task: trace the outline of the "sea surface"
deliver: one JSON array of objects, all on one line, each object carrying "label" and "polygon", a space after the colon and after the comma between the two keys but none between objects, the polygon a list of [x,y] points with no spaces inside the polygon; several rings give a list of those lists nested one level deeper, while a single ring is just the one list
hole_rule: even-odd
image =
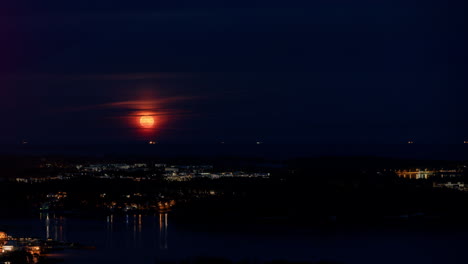
[{"label": "sea surface", "polygon": [[0,155],[24,155],[41,156],[45,155],[84,156],[145,156],[170,158],[179,157],[218,157],[222,156],[252,158],[287,159],[302,157],[347,156],[371,156],[375,157],[443,160],[468,160],[468,144],[269,144],[265,143],[260,145],[254,144],[158,144],[154,145],[142,144],[92,144],[70,145],[38,145],[33,144],[21,145],[0,145]]},{"label": "sea surface", "polygon": [[334,227],[321,228],[317,227],[300,227],[281,224],[261,225],[235,224],[213,227],[209,225],[191,225],[172,223],[170,212],[148,216],[138,215],[111,215],[84,219],[76,217],[57,216],[53,214],[42,214],[34,218],[12,219],[0,219],[0,228],[17,237],[28,237],[51,238],[62,241],[77,242],[96,249],[65,250],[52,253],[51,257],[64,259],[66,264],[91,264],[95,263],[132,264],[153,264],[166,260],[179,260],[200,256],[223,257],[234,261],[247,260],[255,261],[272,260],[311,261],[327,260],[345,264],[427,263],[466,263],[466,249],[468,245],[468,230],[445,227],[404,226],[392,227],[356,227],[352,228]]}]

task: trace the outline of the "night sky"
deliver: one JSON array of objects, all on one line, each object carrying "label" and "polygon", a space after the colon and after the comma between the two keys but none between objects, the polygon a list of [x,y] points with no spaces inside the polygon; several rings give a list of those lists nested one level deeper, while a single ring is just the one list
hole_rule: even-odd
[{"label": "night sky", "polygon": [[[26,138],[31,144],[137,142],[149,140],[164,142],[224,142],[242,143],[260,141],[267,143],[403,143],[410,140],[420,143],[460,143],[468,139],[467,66],[466,2],[461,0],[418,1],[406,0],[339,0],[267,1],[245,0],[230,1],[212,0],[160,1],[84,0],[55,1],[3,1],[0,5],[0,116],[1,120],[0,143],[15,144]],[[141,115],[149,115],[155,118],[155,127],[146,130],[137,122]]]}]

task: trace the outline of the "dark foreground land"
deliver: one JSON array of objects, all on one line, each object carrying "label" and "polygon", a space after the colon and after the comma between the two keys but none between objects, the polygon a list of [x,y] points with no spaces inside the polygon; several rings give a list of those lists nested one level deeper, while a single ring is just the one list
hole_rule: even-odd
[{"label": "dark foreground land", "polygon": [[[462,223],[468,219],[468,212],[460,209],[468,206],[468,192],[446,188],[434,188],[435,183],[449,181],[462,183],[467,181],[467,174],[463,162],[418,161],[369,158],[323,158],[319,159],[300,159],[284,161],[279,166],[260,169],[270,173],[270,178],[247,178],[227,177],[216,179],[210,179],[201,177],[183,181],[169,181],[156,171],[119,173],[127,178],[102,179],[86,175],[65,180],[53,180],[34,183],[15,182],[15,177],[53,177],[65,173],[66,169],[58,167],[50,168],[39,168],[40,161],[29,162],[29,168],[22,159],[15,163],[18,167],[8,170],[0,185],[0,199],[9,202],[1,203],[0,215],[4,216],[33,214],[41,210],[52,211],[56,213],[89,214],[126,213],[130,212],[151,213],[164,210],[170,211],[176,221],[195,223],[241,221],[249,214],[249,221],[282,222],[297,224],[330,223],[348,223],[371,224],[404,219],[417,219],[417,221]],[[397,176],[394,169],[420,167],[424,168],[431,167],[457,167],[460,171],[455,178],[443,179],[435,177],[426,179],[404,179]],[[260,170],[254,164],[265,161],[225,160],[217,160],[214,168],[250,171]],[[66,193],[63,199],[51,200],[50,195]],[[130,179],[134,176],[145,179],[137,181]]]}]

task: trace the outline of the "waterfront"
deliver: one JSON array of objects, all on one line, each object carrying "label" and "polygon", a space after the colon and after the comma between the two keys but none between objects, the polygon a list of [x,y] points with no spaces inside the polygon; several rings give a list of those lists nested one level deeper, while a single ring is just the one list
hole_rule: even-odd
[{"label": "waterfront", "polygon": [[53,239],[81,243],[90,249],[56,251],[51,257],[64,259],[66,263],[74,264],[89,263],[119,263],[152,264],[165,260],[177,260],[200,256],[214,256],[237,260],[270,260],[285,259],[299,261],[315,261],[324,260],[350,264],[359,263],[463,263],[464,251],[468,243],[466,230],[408,226],[352,228],[335,227],[321,228],[278,225],[232,224],[215,226],[205,225],[189,225],[173,223],[169,214],[164,213],[150,216],[134,215],[112,215],[87,219],[55,216],[51,214],[31,219],[0,219],[0,226],[13,236],[32,236],[44,239],[48,236]]}]

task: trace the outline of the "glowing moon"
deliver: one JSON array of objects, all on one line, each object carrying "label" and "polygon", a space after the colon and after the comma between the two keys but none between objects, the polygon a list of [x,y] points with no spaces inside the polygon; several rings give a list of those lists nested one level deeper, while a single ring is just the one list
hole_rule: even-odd
[{"label": "glowing moon", "polygon": [[155,122],[154,118],[151,116],[141,116],[140,119],[140,125],[144,128],[152,128]]}]

